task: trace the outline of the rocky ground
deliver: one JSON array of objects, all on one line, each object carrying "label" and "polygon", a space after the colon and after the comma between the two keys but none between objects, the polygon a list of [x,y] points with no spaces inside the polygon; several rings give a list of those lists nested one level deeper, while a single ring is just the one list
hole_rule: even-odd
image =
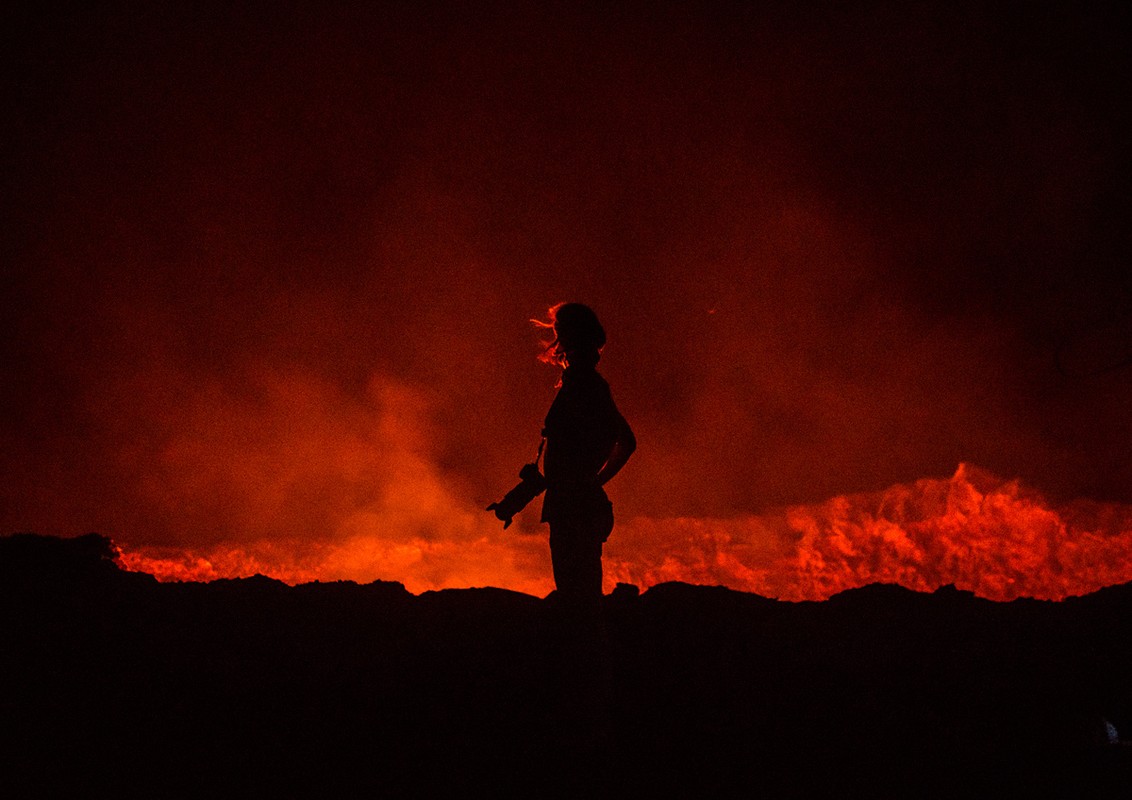
[{"label": "rocky ground", "polygon": [[871,585],[818,603],[786,603],[716,587],[664,584],[640,593],[625,585],[606,598],[601,620],[578,618],[548,600],[492,588],[409,594],[399,583],[286,585],[263,577],[198,584],[166,584],[116,567],[110,541],[95,535],[68,540],[18,534],[0,539],[0,686],[5,786],[17,796],[102,795],[408,796],[637,797],[1118,797],[1132,785],[1132,749],[1119,738],[1132,730],[1131,583],[1064,601],[989,602],[947,586],[929,595],[889,585]]}]

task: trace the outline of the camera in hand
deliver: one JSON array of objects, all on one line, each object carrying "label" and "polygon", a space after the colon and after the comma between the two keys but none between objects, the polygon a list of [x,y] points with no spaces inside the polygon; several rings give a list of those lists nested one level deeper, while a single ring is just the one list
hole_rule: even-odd
[{"label": "camera in hand", "polygon": [[537,463],[531,463],[523,466],[519,473],[520,482],[499,501],[488,506],[486,510],[493,511],[498,519],[504,522],[504,530],[511,525],[514,516],[522,510],[532,499],[545,490],[546,486],[546,480],[539,470]]}]

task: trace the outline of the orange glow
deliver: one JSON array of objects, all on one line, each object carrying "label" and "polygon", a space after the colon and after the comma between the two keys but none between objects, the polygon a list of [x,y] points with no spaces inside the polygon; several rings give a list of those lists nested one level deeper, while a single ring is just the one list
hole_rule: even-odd
[{"label": "orange glow", "polygon": [[1004,481],[969,465],[961,465],[950,479],[924,479],[909,485],[897,485],[880,492],[838,496],[820,504],[788,507],[779,513],[728,520],[637,521],[609,550],[606,570],[616,579],[649,585],[666,579],[717,584],[787,600],[820,600],[844,590],[876,582],[894,583],[920,591],[932,591],[947,583],[997,601],[1023,596],[1056,600],[1132,580],[1132,507],[1081,503],[1057,509],[1016,481]]},{"label": "orange glow", "polygon": [[125,569],[150,573],[162,581],[207,581],[261,574],[292,584],[316,581],[352,580],[363,583],[378,580],[398,580],[413,592],[472,586],[498,586],[541,596],[553,589],[549,574],[548,557],[546,575],[541,577],[533,570],[528,574],[513,564],[518,556],[538,561],[538,554],[521,551],[539,548],[540,543],[531,537],[524,537],[508,546],[482,539],[465,543],[428,541],[419,539],[394,544],[376,536],[360,537],[332,547],[323,546],[313,550],[298,543],[290,550],[276,542],[262,542],[240,547],[218,547],[204,550],[148,547],[122,550],[119,561]]},{"label": "orange glow", "polygon": [[[767,513],[731,519],[633,519],[619,524],[605,550],[606,590],[622,580],[646,587],[668,580],[720,585],[786,600],[821,600],[837,592],[875,582],[895,583],[925,592],[950,583],[989,599],[1008,600],[1022,596],[1056,600],[1132,580],[1132,507],[1081,502],[1057,508],[1016,481],[1005,481],[969,465],[961,465],[952,477],[894,486],[880,492],[838,496],[820,504],[794,506]],[[292,583],[316,580],[398,580],[413,592],[451,587],[492,585],[544,596],[552,587],[545,541],[540,536],[500,535],[493,523],[450,507],[451,519],[462,528],[460,536],[441,540],[384,538],[380,516],[354,518],[352,534],[341,542],[314,547],[265,541],[254,545],[205,549],[126,548],[120,560],[125,568],[150,572],[162,580],[206,580],[260,573]],[[437,502],[451,503],[441,492]]]}]

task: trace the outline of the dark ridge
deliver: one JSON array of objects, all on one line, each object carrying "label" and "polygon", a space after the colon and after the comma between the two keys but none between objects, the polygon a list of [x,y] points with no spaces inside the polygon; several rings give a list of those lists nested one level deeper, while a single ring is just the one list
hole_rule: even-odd
[{"label": "dark ridge", "polygon": [[439,591],[413,596],[400,583],[311,583],[293,587],[262,577],[208,583],[165,584],[117,568],[110,540],[94,535],[65,540],[23,534],[0,538],[0,712],[6,796],[131,795],[630,797],[1111,797],[1132,785],[1132,748],[1116,740],[1132,731],[1132,646],[1127,635],[1132,614],[1132,583],[1061,602],[993,603],[948,586],[929,594],[880,584],[842,593],[824,603],[787,603],[718,587],[666,583],[642,593],[624,583],[605,600],[603,629],[596,629],[555,602],[494,588]]},{"label": "dark ridge", "polygon": [[682,602],[694,597],[698,602],[718,604],[722,606],[746,606],[776,604],[781,601],[771,598],[767,598],[757,594],[738,591],[726,587],[713,585],[697,585],[671,581],[654,585],[646,592],[653,602]]},{"label": "dark ridge", "polygon": [[840,602],[844,601],[855,602],[865,601],[881,604],[892,604],[897,605],[908,602],[916,595],[922,594],[897,584],[881,583],[874,583],[861,587],[857,587],[839,592],[829,598],[829,602]]},{"label": "dark ridge", "polygon": [[0,538],[0,573],[6,580],[24,582],[57,580],[61,578],[89,580],[97,576],[107,576],[118,571],[115,561],[117,550],[109,538],[95,533],[69,538],[43,536],[32,533],[16,533]]}]

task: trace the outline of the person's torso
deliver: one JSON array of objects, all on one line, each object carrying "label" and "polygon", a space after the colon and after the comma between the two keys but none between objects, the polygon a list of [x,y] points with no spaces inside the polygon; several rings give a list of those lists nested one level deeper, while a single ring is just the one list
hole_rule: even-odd
[{"label": "person's torso", "polygon": [[545,423],[546,447],[544,458],[544,469],[549,489],[590,483],[608,459],[617,439],[617,412],[607,383],[595,370],[567,370],[563,375],[563,383],[547,415]]}]

